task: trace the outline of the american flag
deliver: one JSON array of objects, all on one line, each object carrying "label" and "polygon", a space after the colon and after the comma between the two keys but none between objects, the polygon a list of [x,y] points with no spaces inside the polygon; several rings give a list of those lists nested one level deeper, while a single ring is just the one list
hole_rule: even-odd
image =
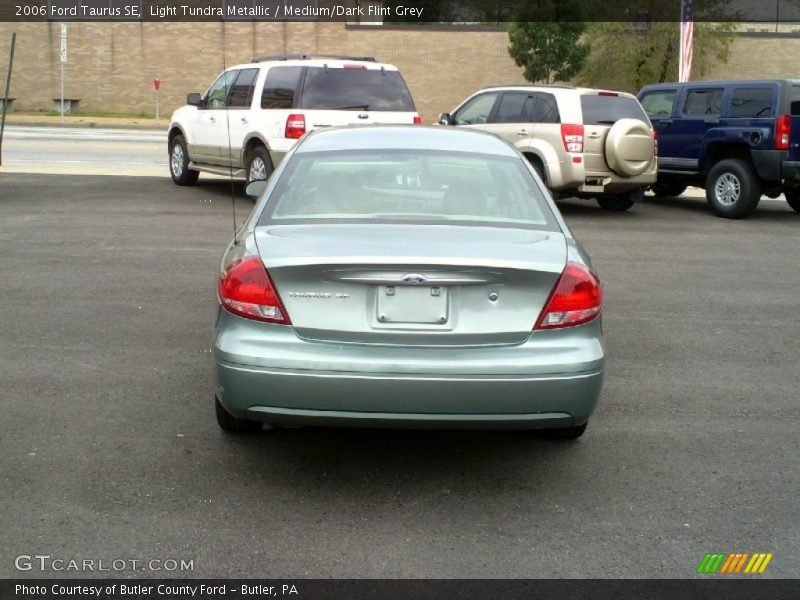
[{"label": "american flag", "polygon": [[693,0],[682,0],[680,34],[679,79],[680,82],[686,82],[690,80],[693,50],[693,35],[694,31],[693,14]]}]

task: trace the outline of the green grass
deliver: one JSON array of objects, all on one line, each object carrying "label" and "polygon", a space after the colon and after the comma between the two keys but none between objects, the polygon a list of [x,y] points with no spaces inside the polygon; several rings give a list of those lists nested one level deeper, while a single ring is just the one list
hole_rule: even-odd
[{"label": "green grass", "polygon": [[[101,111],[81,111],[83,110],[73,113],[65,113],[65,116],[74,117],[94,117],[142,119],[143,118],[150,119],[154,119],[155,116],[145,111],[139,111],[135,113],[128,113]],[[48,111],[46,112],[32,113],[47,116],[60,116],[60,111]],[[16,114],[23,114],[25,113],[19,112]]]}]

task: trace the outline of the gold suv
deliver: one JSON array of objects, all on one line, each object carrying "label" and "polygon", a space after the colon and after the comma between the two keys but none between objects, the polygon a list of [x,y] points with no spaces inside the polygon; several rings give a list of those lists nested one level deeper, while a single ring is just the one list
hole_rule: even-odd
[{"label": "gold suv", "polygon": [[527,158],[556,197],[576,197],[595,198],[603,209],[618,211],[626,210],[643,197],[644,189],[654,183],[657,177],[656,142],[654,130],[645,112],[635,96],[621,92],[553,85],[527,85],[523,84],[485,88],[469,97],[453,112],[440,115],[439,124],[473,128],[491,132],[509,141]]}]

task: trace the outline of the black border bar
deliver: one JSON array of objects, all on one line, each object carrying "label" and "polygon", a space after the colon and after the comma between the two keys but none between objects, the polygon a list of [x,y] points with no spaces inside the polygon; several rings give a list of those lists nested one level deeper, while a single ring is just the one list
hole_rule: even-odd
[{"label": "black border bar", "polygon": [[[0,0],[0,21],[243,21],[338,21],[352,23],[414,24],[441,23],[469,25],[500,23],[510,21],[584,21],[667,22],[680,20],[682,0],[486,0],[482,2],[468,2],[456,0],[386,0],[382,3],[353,0]],[[712,22],[800,23],[800,3],[793,0],[692,0],[694,20]],[[381,14],[370,13],[370,6],[381,5]]]},{"label": "black border bar", "polygon": [[[0,597],[4,600],[18,599],[53,600],[168,600],[233,598],[247,600],[272,600],[279,598],[286,600],[389,600],[402,599],[425,600],[522,600],[566,598],[580,600],[614,598],[618,599],[745,600],[796,600],[800,595],[800,580],[784,580],[732,577],[726,578],[706,578],[675,580],[636,579],[632,580],[527,580],[523,579],[427,580],[382,580],[360,579],[330,580],[312,579],[236,580],[166,579],[28,579],[0,580]],[[221,585],[226,592],[219,593]]]}]

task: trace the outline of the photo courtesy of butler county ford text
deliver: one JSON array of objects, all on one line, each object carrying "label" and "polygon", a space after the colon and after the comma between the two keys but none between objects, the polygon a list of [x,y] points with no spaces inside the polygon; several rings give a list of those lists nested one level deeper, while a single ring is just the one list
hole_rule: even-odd
[{"label": "photo courtesy of butler county ford text", "polygon": [[247,598],[349,599],[706,598],[800,598],[800,376],[800,266],[800,3],[793,0],[631,0],[0,0],[0,406],[5,414],[0,435],[0,599]]}]

